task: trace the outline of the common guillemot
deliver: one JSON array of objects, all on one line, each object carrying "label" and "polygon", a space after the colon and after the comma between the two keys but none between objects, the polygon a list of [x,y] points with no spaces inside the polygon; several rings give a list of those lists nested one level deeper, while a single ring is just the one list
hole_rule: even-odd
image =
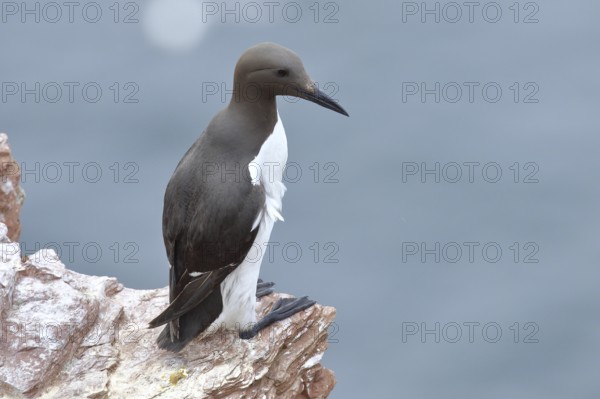
[{"label": "common guillemot", "polygon": [[[235,66],[233,96],[228,106],[213,118],[204,132],[181,159],[167,186],[163,211],[163,236],[170,267],[169,282],[169,306],[148,324],[152,328],[167,324],[157,339],[159,347],[177,352],[210,326],[215,325],[238,330],[242,339],[252,338],[263,328],[312,306],[315,302],[306,297],[280,299],[265,317],[256,322],[256,298],[270,294],[272,283],[264,283],[258,279],[261,262],[275,221],[281,219],[282,199],[286,189],[282,181],[287,155],[287,139],[276,105],[276,96],[286,95],[305,99],[347,116],[347,112],[326,94],[322,93],[308,75],[299,57],[289,49],[273,43],[262,43],[245,50]],[[250,257],[249,252],[254,245],[259,249],[257,257]]]}]

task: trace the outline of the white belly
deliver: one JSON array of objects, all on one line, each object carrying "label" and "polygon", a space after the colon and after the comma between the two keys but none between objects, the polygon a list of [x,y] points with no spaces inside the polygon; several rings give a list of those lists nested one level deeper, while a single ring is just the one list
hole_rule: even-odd
[{"label": "white belly", "polygon": [[254,185],[262,184],[266,195],[265,205],[254,224],[253,229],[258,227],[258,232],[252,247],[243,262],[221,284],[221,292],[223,300],[223,311],[215,323],[219,327],[223,325],[229,329],[240,329],[256,322],[256,287],[263,255],[267,250],[267,246],[275,220],[284,220],[281,215],[282,207],[282,199],[286,189],[282,181],[285,165],[287,161],[287,140],[281,120],[278,113],[278,120],[273,132],[264,143],[255,159],[248,165],[251,178]]}]

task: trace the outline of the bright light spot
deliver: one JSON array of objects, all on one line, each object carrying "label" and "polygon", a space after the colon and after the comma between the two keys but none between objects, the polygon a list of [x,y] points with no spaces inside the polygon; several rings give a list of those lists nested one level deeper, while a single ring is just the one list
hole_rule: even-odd
[{"label": "bright light spot", "polygon": [[200,40],[207,29],[207,24],[202,22],[202,8],[200,0],[151,0],[145,8],[145,12],[142,20],[145,32],[153,43],[161,47],[172,50],[187,50],[193,48]]}]

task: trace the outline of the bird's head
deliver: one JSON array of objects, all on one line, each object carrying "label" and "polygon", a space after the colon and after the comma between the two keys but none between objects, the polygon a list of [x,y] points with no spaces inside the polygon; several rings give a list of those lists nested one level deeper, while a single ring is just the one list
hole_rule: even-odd
[{"label": "bird's head", "polygon": [[298,97],[315,103],[329,109],[347,116],[349,115],[338,103],[321,91],[307,73],[299,56],[292,51],[282,46],[269,42],[256,45],[246,50],[239,59],[236,65],[234,79],[234,86],[238,94],[234,97],[234,101],[257,101],[265,96],[272,97],[281,95]]}]

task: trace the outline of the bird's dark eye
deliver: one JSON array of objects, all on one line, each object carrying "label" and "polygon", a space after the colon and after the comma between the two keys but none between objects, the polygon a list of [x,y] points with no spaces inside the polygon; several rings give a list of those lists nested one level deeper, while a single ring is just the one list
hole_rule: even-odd
[{"label": "bird's dark eye", "polygon": [[283,69],[278,69],[276,73],[278,77],[284,77],[288,76],[289,72],[287,70]]}]

